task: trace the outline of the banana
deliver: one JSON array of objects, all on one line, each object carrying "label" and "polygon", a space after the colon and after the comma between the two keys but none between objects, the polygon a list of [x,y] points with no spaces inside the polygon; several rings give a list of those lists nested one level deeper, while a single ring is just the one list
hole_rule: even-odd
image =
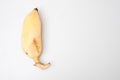
[{"label": "banana", "polygon": [[45,64],[40,61],[39,58],[41,56],[42,50],[42,27],[40,18],[39,13],[37,8],[34,8],[33,11],[28,14],[25,18],[23,25],[22,40],[22,45],[23,49],[27,56],[31,58],[35,63],[34,65],[42,69],[45,69],[49,67],[50,65],[50,63]]}]

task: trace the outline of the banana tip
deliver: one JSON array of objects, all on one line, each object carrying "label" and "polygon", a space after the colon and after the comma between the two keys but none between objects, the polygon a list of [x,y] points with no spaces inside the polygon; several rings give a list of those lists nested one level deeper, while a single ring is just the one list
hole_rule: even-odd
[{"label": "banana tip", "polygon": [[38,8],[34,8],[34,10],[38,11]]}]

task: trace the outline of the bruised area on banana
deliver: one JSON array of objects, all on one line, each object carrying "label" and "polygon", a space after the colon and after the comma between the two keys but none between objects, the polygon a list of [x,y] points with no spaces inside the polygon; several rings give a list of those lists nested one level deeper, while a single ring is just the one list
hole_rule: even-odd
[{"label": "bruised area on banana", "polygon": [[42,27],[40,18],[39,13],[37,8],[34,8],[33,11],[28,14],[25,18],[23,26],[22,39],[22,45],[23,49],[27,56],[31,58],[35,63],[34,65],[42,69],[45,69],[49,67],[50,65],[50,63],[45,64],[40,61],[39,58],[41,56],[42,50]]}]

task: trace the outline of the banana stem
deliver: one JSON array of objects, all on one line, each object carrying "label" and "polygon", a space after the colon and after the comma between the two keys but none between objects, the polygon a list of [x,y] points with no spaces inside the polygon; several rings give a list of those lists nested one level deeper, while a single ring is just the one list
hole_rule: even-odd
[{"label": "banana stem", "polygon": [[44,64],[40,62],[42,61],[39,61],[39,58],[35,58],[33,59],[35,63],[34,66],[35,66],[43,70],[47,68],[51,65],[50,63]]}]

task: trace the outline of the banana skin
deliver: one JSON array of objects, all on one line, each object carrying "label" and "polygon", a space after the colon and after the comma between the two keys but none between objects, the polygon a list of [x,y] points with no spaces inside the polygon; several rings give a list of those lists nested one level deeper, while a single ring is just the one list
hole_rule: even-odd
[{"label": "banana skin", "polygon": [[39,13],[37,8],[35,8],[25,17],[23,25],[22,40],[22,45],[23,49],[27,56],[31,58],[35,63],[34,65],[40,68],[41,69],[45,69],[49,67],[50,65],[50,63],[45,64],[40,61],[39,58],[41,56],[42,50],[42,27],[40,18]]}]

